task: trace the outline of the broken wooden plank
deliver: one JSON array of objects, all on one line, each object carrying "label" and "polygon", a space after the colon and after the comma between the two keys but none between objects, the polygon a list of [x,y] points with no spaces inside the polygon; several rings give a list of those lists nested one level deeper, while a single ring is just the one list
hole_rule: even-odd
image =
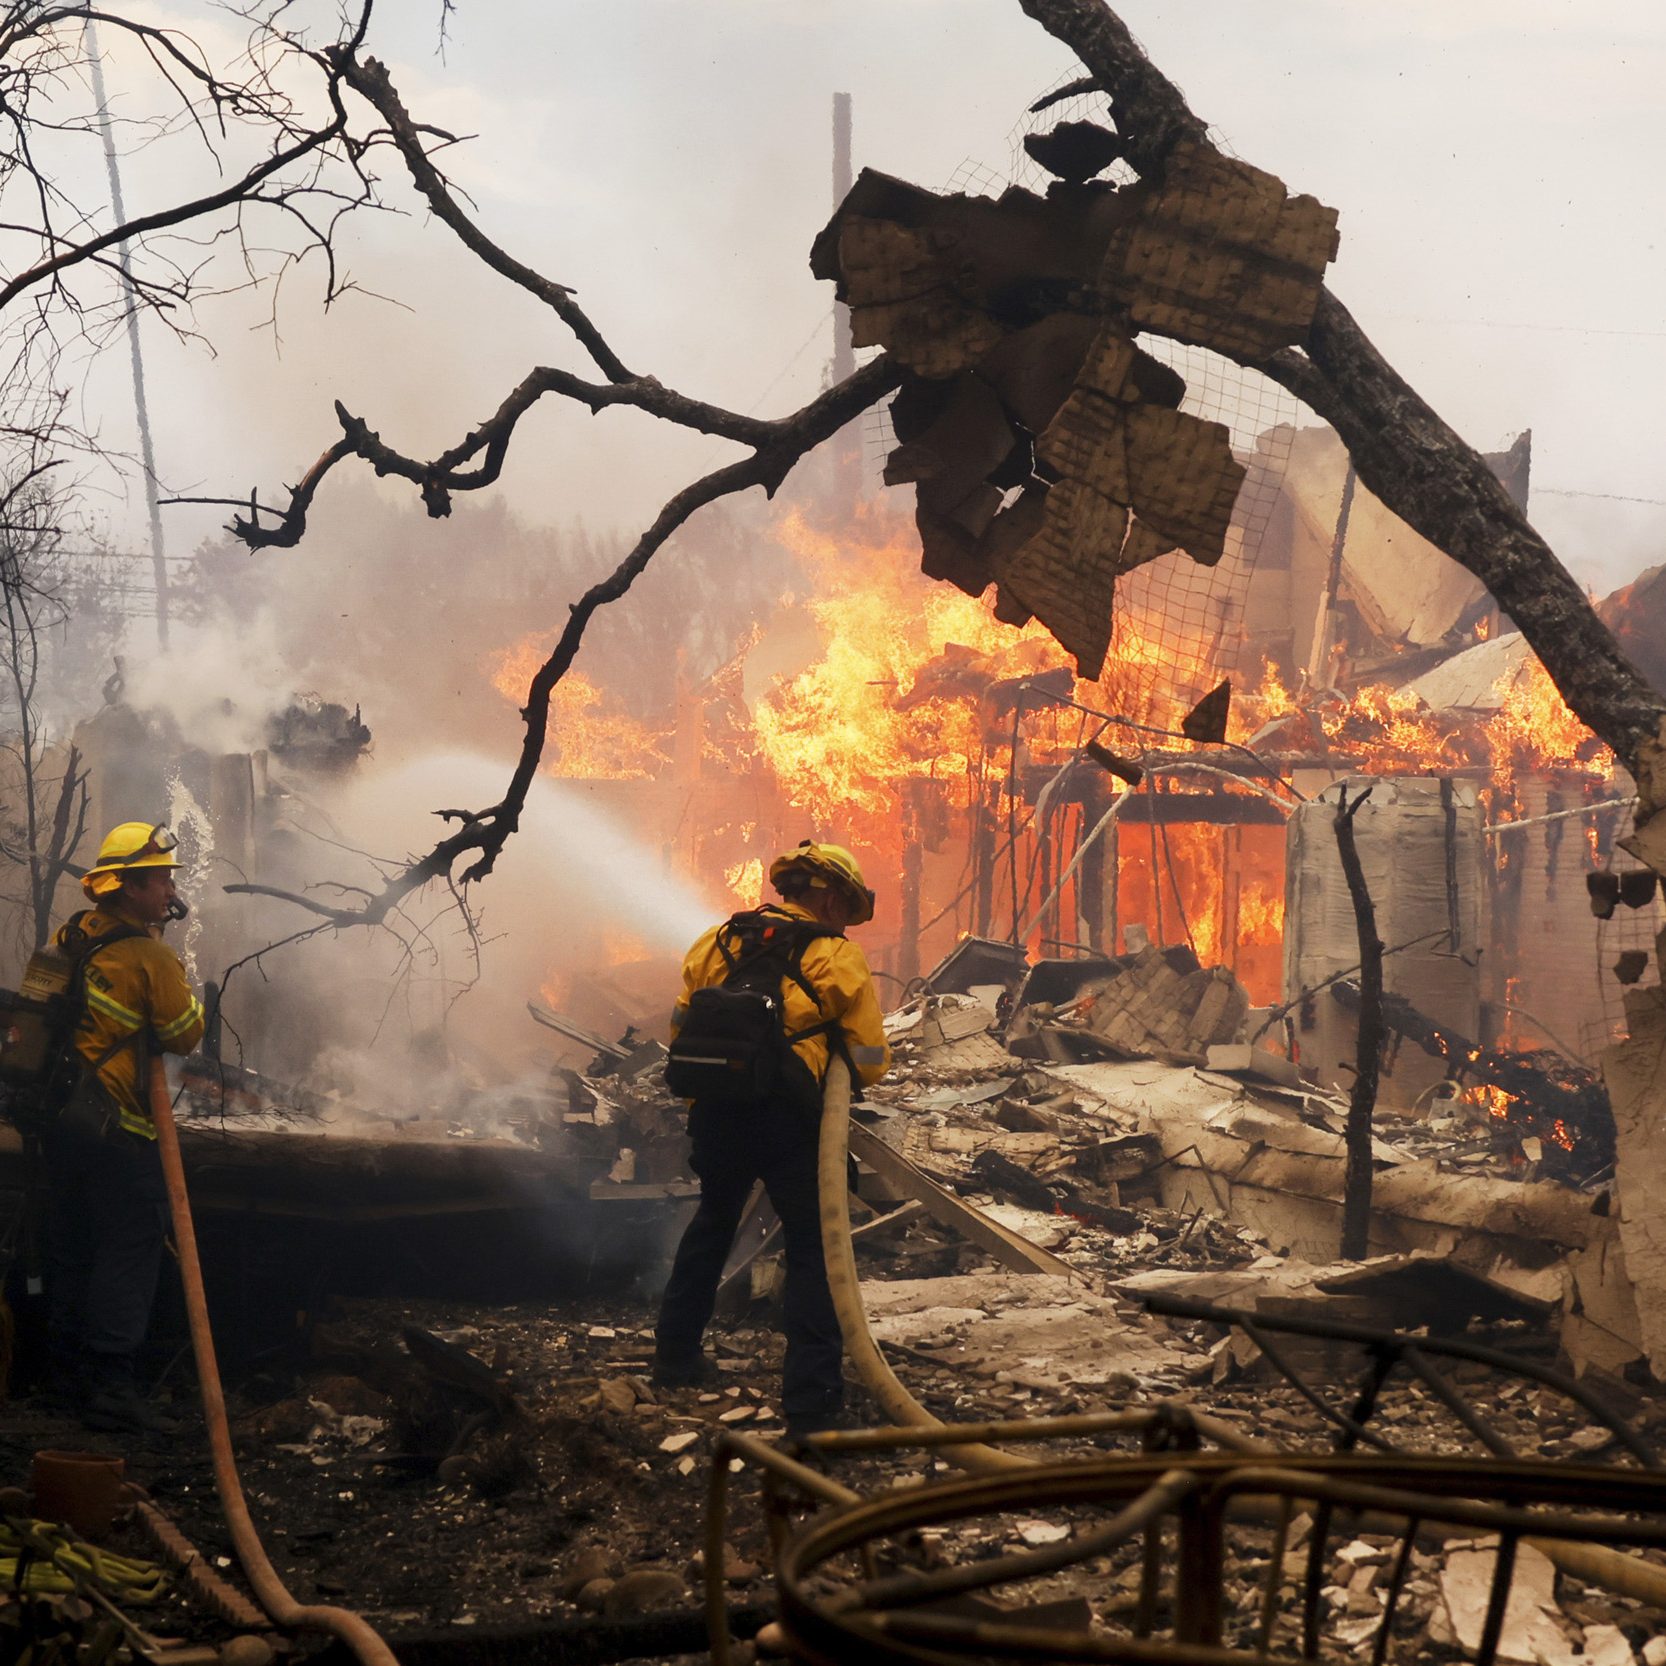
[{"label": "broken wooden plank", "polygon": [[1073,1278],[1078,1276],[1069,1265],[945,1190],[870,1131],[853,1122],[850,1131],[850,1149],[857,1158],[876,1172],[896,1193],[918,1200],[937,1222],[951,1228],[1013,1269],[1025,1273],[1041,1273]]},{"label": "broken wooden plank", "polygon": [[905,1227],[928,1214],[925,1204],[917,1199],[910,1199],[902,1204],[852,1229],[850,1236],[853,1243],[859,1243]]}]

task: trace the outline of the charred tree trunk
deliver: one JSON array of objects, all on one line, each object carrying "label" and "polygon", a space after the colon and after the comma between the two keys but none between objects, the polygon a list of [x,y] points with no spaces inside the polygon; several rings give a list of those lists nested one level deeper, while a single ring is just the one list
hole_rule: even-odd
[{"label": "charred tree trunk", "polygon": [[43,947],[50,933],[54,899],[59,881],[65,873],[84,834],[87,809],[86,772],[80,771],[81,753],[72,743],[69,751],[52,820],[50,837],[44,859],[32,880],[35,948]]},{"label": "charred tree trunk", "polygon": [[[1281,384],[1334,426],[1346,445],[1360,481],[1400,518],[1479,578],[1537,652],[1570,707],[1630,770],[1638,785],[1637,831],[1624,845],[1641,859],[1666,872],[1666,814],[1649,823],[1666,803],[1666,701],[1631,664],[1573,579],[1484,462],[1389,365],[1339,300],[1322,290],[1304,351],[1291,348],[1253,366]],[[1177,141],[1208,142],[1205,124],[1191,112],[1178,88],[1152,64],[1121,20],[1100,0],[1019,0],[1025,12],[1076,52],[1095,83],[1111,98],[1125,156],[1143,177],[1158,178]]]},{"label": "charred tree trunk", "polygon": [[1345,1137],[1346,1155],[1344,1201],[1340,1253],[1343,1259],[1360,1260],[1367,1256],[1373,1172],[1372,1157],[1373,1122],[1384,1038],[1383,989],[1383,943],[1378,934],[1373,903],[1365,879],[1355,837],[1354,817],[1372,792],[1368,785],[1350,803],[1345,784],[1340,789],[1334,825],[1338,849],[1354,912],[1359,946],[1360,968],[1356,1071],[1351,1090]]}]

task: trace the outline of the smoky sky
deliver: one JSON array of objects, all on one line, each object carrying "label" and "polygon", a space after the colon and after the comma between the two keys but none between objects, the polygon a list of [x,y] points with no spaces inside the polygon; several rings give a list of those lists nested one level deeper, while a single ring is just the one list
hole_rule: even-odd
[{"label": "smoky sky", "polygon": [[[1617,500],[1666,497],[1655,412],[1666,359],[1666,271],[1657,162],[1666,151],[1666,12],[1648,0],[1571,7],[1558,0],[1419,0],[1385,9],[1324,0],[1128,0],[1119,12],[1230,150],[1339,208],[1343,243],[1330,282],[1392,361],[1464,437],[1485,450],[1534,429],[1534,518],[1578,575],[1605,589],[1666,554],[1666,507]],[[447,156],[489,232],[520,257],[573,287],[627,362],[693,395],[773,415],[813,397],[825,373],[830,295],[807,271],[808,243],[830,212],[830,94],[854,95],[856,161],[929,185],[1010,177],[1014,129],[1031,99],[1072,70],[1072,57],[1008,0],[575,0],[549,5],[463,0],[439,51],[437,4],[383,8],[371,38],[417,116],[470,139]],[[361,217],[344,233],[342,257],[365,292],[321,314],[313,268],[286,278],[273,331],[268,298],[206,305],[197,323],[215,351],[146,329],[159,467],[173,490],[238,494],[292,482],[336,433],[331,401],[339,397],[393,442],[420,454],[452,443],[536,363],[587,366],[554,317],[474,264],[395,175],[383,166],[394,215]],[[498,490],[523,519],[639,529],[673,488],[731,454],[723,444],[669,431],[634,413],[589,414],[550,403],[525,422]],[[128,444],[132,421],[124,355],[108,354],[89,375],[85,401],[109,441]],[[167,517],[170,547],[187,551],[224,516],[176,509]],[[118,542],[142,538],[143,506],[131,487],[106,508]],[[153,13],[189,31],[225,28],[224,14],[177,4]],[[129,206],[143,212],[166,185],[135,158]]]}]

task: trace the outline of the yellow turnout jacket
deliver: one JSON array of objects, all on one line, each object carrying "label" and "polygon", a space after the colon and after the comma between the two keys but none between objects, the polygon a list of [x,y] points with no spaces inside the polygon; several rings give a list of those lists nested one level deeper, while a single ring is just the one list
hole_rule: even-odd
[{"label": "yellow turnout jacket", "polygon": [[[90,952],[85,962],[86,1013],[75,1035],[75,1046],[91,1066],[104,1059],[96,1074],[118,1110],[121,1128],[142,1138],[157,1137],[146,1103],[146,1067],[153,1049],[183,1055],[194,1052],[204,1033],[205,1016],[176,953],[154,935],[127,939]],[[95,940],[130,923],[97,907],[79,917],[85,936]],[[105,1058],[116,1042],[147,1032],[149,1038],[132,1042]],[[68,926],[60,928],[56,941],[62,947]]]},{"label": "yellow turnout jacket", "polygon": [[[852,1062],[864,1087],[883,1077],[890,1061],[878,998],[864,953],[856,943],[837,935],[815,937],[804,947],[801,970],[821,1001],[819,1012],[811,1003],[804,989],[790,976],[782,979],[784,1028],[790,1033],[832,1019],[837,1020]],[[686,1017],[689,996],[698,989],[724,983],[729,971],[717,939],[729,929],[726,921],[703,934],[686,955],[683,967],[684,991],[671,1016],[674,1037]],[[820,1083],[824,1079],[829,1057],[829,1037],[824,1033],[802,1038],[792,1045]],[[815,923],[813,914],[793,903],[767,904],[767,911],[790,920]]]}]

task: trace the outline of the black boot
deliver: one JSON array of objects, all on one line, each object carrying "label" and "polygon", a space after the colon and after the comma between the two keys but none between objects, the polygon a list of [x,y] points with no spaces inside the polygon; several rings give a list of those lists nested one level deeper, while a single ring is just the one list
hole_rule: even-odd
[{"label": "black boot", "polygon": [[814,1395],[803,1404],[784,1407],[786,1434],[789,1439],[802,1439],[812,1434],[850,1429],[856,1426],[845,1409],[842,1389]]},{"label": "black boot", "polygon": [[165,1436],[176,1434],[180,1425],[151,1401],[138,1386],[131,1357],[116,1355],[93,1355],[94,1370],[80,1412],[82,1424],[92,1430],[112,1433]]},{"label": "black boot", "polygon": [[716,1385],[723,1379],[713,1361],[702,1351],[684,1358],[666,1358],[656,1355],[650,1378],[652,1386],[663,1389],[706,1388]]}]

